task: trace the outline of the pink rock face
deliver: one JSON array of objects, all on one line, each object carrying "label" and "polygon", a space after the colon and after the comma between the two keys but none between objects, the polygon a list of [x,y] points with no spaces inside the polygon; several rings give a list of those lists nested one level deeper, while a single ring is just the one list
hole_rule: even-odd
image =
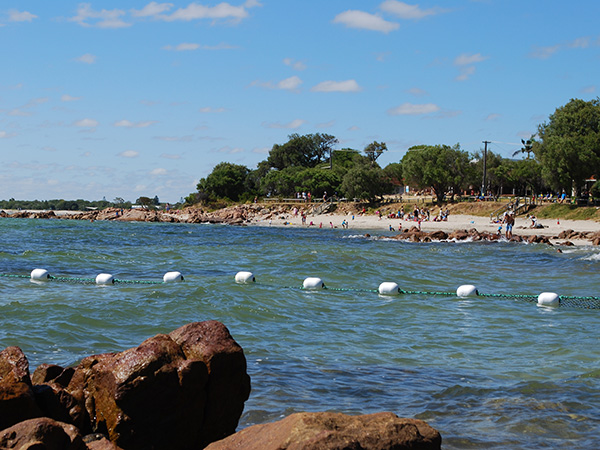
[{"label": "pink rock face", "polygon": [[358,416],[350,416],[339,413],[321,412],[323,413],[301,413],[293,414],[277,422],[249,427],[227,438],[209,445],[205,450],[229,450],[233,449],[256,450],[334,450],[350,449],[373,450],[439,450],[441,446],[441,436],[437,431],[421,420],[399,418],[395,414],[387,412]]}]

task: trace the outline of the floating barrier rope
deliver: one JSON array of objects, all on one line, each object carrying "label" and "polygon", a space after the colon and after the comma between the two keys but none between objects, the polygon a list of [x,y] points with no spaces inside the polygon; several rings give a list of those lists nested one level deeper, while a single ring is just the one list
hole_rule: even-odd
[{"label": "floating barrier rope", "polygon": [[0,277],[11,278],[29,279],[35,281],[52,281],[72,283],[105,285],[122,284],[136,284],[155,285],[173,282],[180,282],[185,280],[180,272],[167,272],[163,277],[163,281],[145,280],[122,280],[115,278],[112,274],[102,273],[93,278],[70,277],[54,276],[50,275],[46,269],[34,269],[30,275],[26,275],[6,274],[0,273]]},{"label": "floating barrier rope", "polygon": [[[462,285],[454,292],[426,291],[415,291],[400,289],[396,283],[390,282],[381,283],[378,289],[333,288],[326,285],[320,278],[314,277],[305,278],[303,286],[278,286],[262,283],[260,285],[273,287],[306,290],[328,290],[340,292],[356,292],[375,293],[381,295],[415,295],[440,296],[466,298],[471,297],[501,298],[522,300],[535,303],[539,306],[550,307],[569,307],[587,309],[600,309],[600,297],[590,296],[563,296],[550,292],[544,292],[538,295],[518,294],[502,294],[480,293],[474,285]],[[236,274],[235,281],[239,284],[247,284],[256,283],[256,279],[251,272],[242,271]]]}]

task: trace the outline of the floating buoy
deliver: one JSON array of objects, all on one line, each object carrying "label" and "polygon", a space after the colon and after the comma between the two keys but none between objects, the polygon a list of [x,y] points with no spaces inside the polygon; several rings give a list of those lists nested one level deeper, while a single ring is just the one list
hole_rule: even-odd
[{"label": "floating buoy", "polygon": [[323,282],[320,278],[316,277],[309,277],[304,280],[303,285],[303,289],[310,290],[314,290],[323,289],[325,286]]},{"label": "floating buoy", "polygon": [[33,270],[32,271],[30,276],[31,280],[40,281],[47,280],[51,277],[50,276],[47,270],[38,268]]},{"label": "floating buoy", "polygon": [[393,282],[384,282],[379,285],[378,291],[380,295],[397,295],[401,292],[400,291],[398,284]]},{"label": "floating buoy", "polygon": [[177,271],[173,271],[171,272],[167,272],[163,277],[163,282],[167,283],[168,282],[180,282],[184,281],[184,279],[181,273]]},{"label": "floating buoy", "polygon": [[462,285],[457,288],[456,295],[461,298],[465,298],[479,295],[477,289],[474,285]]},{"label": "floating buoy", "polygon": [[250,283],[255,282],[255,278],[252,272],[244,271],[239,271],[235,276],[235,282],[239,284],[246,284]]},{"label": "floating buoy", "polygon": [[558,307],[560,304],[560,298],[557,293],[548,292],[544,292],[538,295],[538,299],[538,303],[537,301],[538,306],[554,307]]},{"label": "floating buoy", "polygon": [[96,284],[101,285],[110,285],[114,284],[114,276],[110,274],[106,273],[101,273],[96,276],[95,280]]}]

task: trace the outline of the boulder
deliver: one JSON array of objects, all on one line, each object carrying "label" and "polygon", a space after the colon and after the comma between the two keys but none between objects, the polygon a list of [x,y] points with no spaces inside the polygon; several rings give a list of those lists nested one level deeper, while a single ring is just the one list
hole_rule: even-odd
[{"label": "boulder", "polygon": [[82,432],[98,432],[106,435],[119,446],[129,449],[182,449],[201,448],[234,432],[250,392],[250,379],[246,372],[246,361],[242,349],[233,339],[224,325],[215,321],[187,324],[169,335],[160,334],[143,342],[140,346],[120,353],[97,355],[86,358],[77,366],[67,389],[77,404],[84,405],[91,422],[89,429],[83,428]]},{"label": "boulder", "polygon": [[345,449],[368,450],[432,450],[441,448],[441,436],[437,431],[421,420],[400,418],[393,413],[387,412],[357,416],[351,416],[339,413],[321,412],[319,413],[299,413],[293,414],[277,422],[249,427],[227,438],[209,445],[205,450],[227,450],[234,449],[257,450],[341,450]]},{"label": "boulder", "polygon": [[0,431],[0,449],[5,449],[58,450],[86,450],[88,449],[77,429],[72,425],[61,423],[48,418],[42,417],[23,421],[11,427]]},{"label": "boulder", "polygon": [[24,420],[42,416],[42,412],[36,403],[34,394],[30,378],[29,365],[28,360],[20,348],[16,347],[9,347],[0,352],[0,430],[14,425]]},{"label": "boulder", "polygon": [[19,347],[13,346],[7,348],[0,352],[0,382],[23,382],[30,386],[31,386],[29,363],[25,355]]}]

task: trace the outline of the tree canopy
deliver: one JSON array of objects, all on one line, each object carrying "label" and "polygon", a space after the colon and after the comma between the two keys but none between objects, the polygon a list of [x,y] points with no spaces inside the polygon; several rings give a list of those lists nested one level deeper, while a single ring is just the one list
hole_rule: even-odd
[{"label": "tree canopy", "polygon": [[538,129],[539,141],[533,143],[533,152],[541,164],[544,177],[554,188],[569,191],[573,188],[578,192],[585,180],[591,176],[600,174],[600,99],[585,101],[578,99],[574,99],[565,105],[559,108],[549,117],[549,121],[540,125]]},{"label": "tree canopy", "polygon": [[453,147],[445,145],[423,145],[411,147],[402,159],[402,170],[405,180],[421,188],[433,187],[438,203],[443,202],[446,191],[459,192],[472,169],[469,165],[470,160],[468,152],[461,150],[458,144]]}]

